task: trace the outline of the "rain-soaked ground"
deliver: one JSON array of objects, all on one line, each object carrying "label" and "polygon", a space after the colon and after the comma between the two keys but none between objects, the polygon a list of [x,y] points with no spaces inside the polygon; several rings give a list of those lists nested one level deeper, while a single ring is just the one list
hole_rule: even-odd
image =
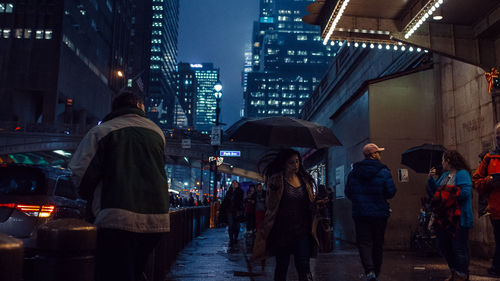
[{"label": "rain-soaked ground", "polygon": [[[262,281],[267,280],[273,280],[274,258],[267,260],[265,265],[259,264],[250,264],[248,260],[250,256],[251,238],[244,234],[240,234],[240,239],[237,245],[230,247],[228,241],[227,233],[225,228],[206,230],[201,236],[196,238],[182,251],[172,266],[171,271],[166,280],[177,281],[242,280]],[[405,252],[385,251],[384,256],[384,262],[380,281],[425,280],[444,280],[449,273],[442,257],[420,257],[411,252]],[[330,280],[340,281],[359,280],[365,280],[357,251],[352,245],[338,242],[335,249],[332,253],[320,254],[317,259],[311,259],[311,268],[315,281]],[[495,278],[489,277],[486,273],[489,263],[483,260],[472,260],[470,268],[470,280],[500,280]],[[288,280],[297,280],[292,257],[289,269]]]}]

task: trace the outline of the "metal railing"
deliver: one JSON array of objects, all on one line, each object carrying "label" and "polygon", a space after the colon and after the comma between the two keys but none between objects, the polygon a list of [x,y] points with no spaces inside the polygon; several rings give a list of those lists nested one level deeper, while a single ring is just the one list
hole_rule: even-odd
[{"label": "metal railing", "polygon": [[[11,281],[64,281],[69,280],[94,281],[96,238],[96,227],[84,221],[75,219],[60,219],[51,221],[41,226],[37,232],[37,245],[33,253],[23,259],[23,246],[20,240],[14,239],[0,233],[0,280]],[[210,207],[190,207],[179,209],[175,209],[170,212],[170,232],[164,234],[149,259],[144,274],[145,281],[164,281],[170,269],[170,265],[174,262],[178,253],[193,239],[209,227],[210,219]]]},{"label": "metal railing", "polygon": [[58,124],[38,123],[12,122],[2,121],[0,124],[0,132],[16,132],[23,133],[21,132],[38,133],[48,133],[70,135],[82,135],[86,133],[93,126],[81,126],[77,124]]}]

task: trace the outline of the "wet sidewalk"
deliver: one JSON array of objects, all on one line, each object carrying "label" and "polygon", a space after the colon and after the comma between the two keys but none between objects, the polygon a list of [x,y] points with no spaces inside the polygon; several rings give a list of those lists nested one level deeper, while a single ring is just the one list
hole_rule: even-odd
[{"label": "wet sidewalk", "polygon": [[[247,280],[258,281],[273,280],[274,258],[267,260],[265,265],[249,264],[251,241],[251,237],[245,238],[245,233],[240,233],[240,240],[235,246],[229,247],[227,232],[225,228],[206,230],[202,235],[196,238],[181,251],[176,261],[172,264],[171,271],[166,280],[176,281]],[[411,252],[405,252],[385,251],[384,256],[384,262],[382,272],[379,280],[383,281],[422,280],[443,280],[448,276],[449,272],[443,258],[439,257],[420,257]],[[349,244],[340,243],[332,253],[320,254],[317,259],[311,259],[311,268],[315,281],[332,280],[339,281],[364,280],[363,271],[356,248]],[[500,280],[487,276],[486,271],[490,262],[482,260],[472,260],[470,268],[470,280]],[[297,280],[292,257],[289,269],[288,280]]]}]

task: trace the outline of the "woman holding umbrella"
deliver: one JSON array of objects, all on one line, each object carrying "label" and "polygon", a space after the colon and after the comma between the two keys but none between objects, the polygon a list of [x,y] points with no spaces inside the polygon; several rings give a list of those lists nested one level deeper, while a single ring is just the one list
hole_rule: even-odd
[{"label": "woman holding umbrella", "polygon": [[428,192],[432,199],[431,205],[434,213],[434,222],[433,227],[436,227],[437,233],[438,245],[441,252],[447,262],[452,274],[446,281],[457,281],[468,280],[469,253],[468,249],[469,231],[473,225],[472,196],[472,183],[469,171],[469,167],[461,154],[453,150],[445,151],[442,157],[442,165],[444,170],[446,170],[436,182],[436,169],[432,168],[429,173],[428,182]]},{"label": "woman holding umbrella", "polygon": [[309,258],[317,252],[318,241],[316,235],[317,216],[312,208],[315,200],[313,189],[314,182],[312,178],[303,168],[300,155],[297,151],[290,149],[285,149],[274,155],[268,155],[260,161],[268,163],[263,171],[267,192],[267,210],[262,225],[257,231],[253,252],[253,260],[261,260],[270,255],[276,257],[276,264],[274,280],[282,281],[286,279],[290,255],[294,256],[296,269],[300,281],[312,281],[312,276],[310,270]]}]

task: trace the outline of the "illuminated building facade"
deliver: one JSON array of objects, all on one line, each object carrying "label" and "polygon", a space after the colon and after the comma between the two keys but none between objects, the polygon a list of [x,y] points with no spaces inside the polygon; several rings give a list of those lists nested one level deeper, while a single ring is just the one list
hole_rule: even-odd
[{"label": "illuminated building facade", "polygon": [[177,98],[187,119],[187,127],[194,128],[196,117],[197,102],[198,98],[197,96],[198,90],[198,83],[195,72],[188,63],[179,63],[178,66]]},{"label": "illuminated building facade", "polygon": [[156,122],[159,126],[165,129],[174,128],[174,124],[176,108],[177,72],[177,48],[178,28],[179,0],[152,0],[151,40],[148,90],[147,97],[146,110],[149,118]]},{"label": "illuminated building facade", "polygon": [[283,115],[298,116],[303,105],[318,84],[326,71],[331,60],[335,54],[336,48],[329,45],[323,46],[318,27],[309,25],[302,22],[302,17],[306,14],[305,7],[314,0],[295,1],[291,0],[261,0],[259,20],[254,25],[252,48],[252,71],[247,73],[247,86],[244,93],[245,105],[245,117],[254,118]]},{"label": "illuminated building facade", "polygon": [[198,83],[197,88],[196,119],[195,117],[195,129],[203,133],[207,134],[211,132],[211,128],[215,125],[216,117],[216,99],[214,95],[214,86],[219,79],[219,68],[214,68],[213,63],[203,63],[201,64],[190,64],[190,66],[194,72]]},{"label": "illuminated building facade", "polygon": [[115,76],[115,70],[126,66],[128,58],[128,43],[130,38],[131,20],[131,5],[127,0],[108,1],[85,0],[79,1],[57,1],[12,0],[0,2],[0,97],[3,101],[0,107],[0,121],[15,122],[22,124],[36,123],[55,124],[65,124],[65,127],[84,128],[95,125],[109,112],[111,99],[124,84],[123,78]]}]

